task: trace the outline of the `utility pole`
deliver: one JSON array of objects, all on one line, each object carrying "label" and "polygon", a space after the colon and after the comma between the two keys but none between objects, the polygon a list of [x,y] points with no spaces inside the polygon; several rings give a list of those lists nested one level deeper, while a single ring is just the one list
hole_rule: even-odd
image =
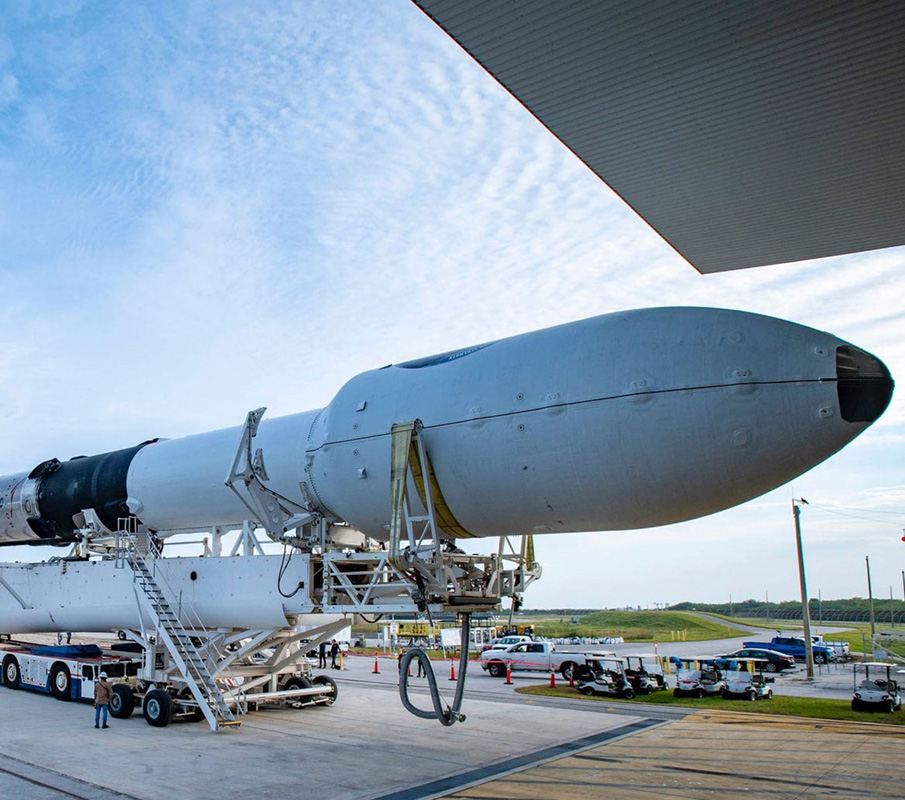
[{"label": "utility pole", "polygon": [[[814,674],[813,643],[811,637],[810,620],[808,599],[802,542],[799,517],[800,517],[800,508],[797,502],[793,499],[792,504],[795,529],[799,571],[805,644],[806,652],[806,668],[808,680],[813,680]],[[806,500],[800,499],[801,503],[807,504]]]},{"label": "utility pole", "polygon": [[875,619],[870,570],[869,557],[865,557],[866,564],[869,598],[870,618],[872,641],[875,634]]}]

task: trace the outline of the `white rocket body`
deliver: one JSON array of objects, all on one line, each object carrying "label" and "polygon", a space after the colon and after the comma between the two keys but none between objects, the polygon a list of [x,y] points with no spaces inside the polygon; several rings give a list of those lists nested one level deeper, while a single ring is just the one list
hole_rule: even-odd
[{"label": "white rocket body", "polygon": [[[374,538],[386,538],[390,513],[390,431],[393,424],[421,419],[424,441],[445,500],[463,529],[475,536],[635,529],[692,519],[742,503],[794,478],[834,453],[870,425],[888,405],[894,383],[881,361],[832,335],[778,319],[742,312],[700,308],[659,308],[606,315],[360,374],[345,384],[326,408],[261,422],[257,436],[273,489],[302,504],[302,483],[321,514],[347,522]],[[67,462],[49,474],[34,471],[0,479],[0,542],[35,542],[72,531],[65,515],[84,510],[86,501],[105,508],[108,516],[128,511],[159,532],[241,523],[249,513],[224,482],[242,436],[241,426],[94,457],[108,462]],[[108,486],[96,499],[85,489],[86,483]]]}]

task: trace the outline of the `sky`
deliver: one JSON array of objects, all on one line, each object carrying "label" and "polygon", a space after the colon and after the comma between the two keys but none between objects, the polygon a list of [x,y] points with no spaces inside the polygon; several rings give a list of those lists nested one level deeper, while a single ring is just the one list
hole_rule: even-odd
[{"label": "sky", "polygon": [[[368,369],[612,311],[663,305],[704,305],[765,313],[831,332],[881,357],[896,377],[905,376],[905,247],[702,277],[408,0],[329,2],[28,2],[5,0],[0,12],[0,474],[21,472],[48,458],[105,452],[159,436],[170,438],[240,424],[248,410],[266,404],[269,417],[323,406],[355,374]],[[837,455],[795,481],[743,506],[700,520],[652,530],[537,537],[536,550],[545,574],[527,593],[526,606],[596,608],[799,596],[791,499],[805,497],[802,526],[810,592],[828,598],[866,595],[865,556],[870,556],[875,595],[902,597],[905,562],[905,402],[901,389],[881,420]],[[3,557],[35,560],[59,551],[13,548]]]}]

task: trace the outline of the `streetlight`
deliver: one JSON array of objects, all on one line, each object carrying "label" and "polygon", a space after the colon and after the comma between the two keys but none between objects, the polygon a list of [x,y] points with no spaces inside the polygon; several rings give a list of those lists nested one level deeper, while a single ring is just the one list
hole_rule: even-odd
[{"label": "streetlight", "polygon": [[811,636],[809,608],[801,534],[799,518],[800,514],[800,507],[797,503],[808,504],[803,498],[797,501],[793,498],[792,505],[796,536],[796,541],[799,571],[802,608],[802,614],[806,654],[806,668],[808,680],[812,680],[814,676],[814,670],[813,649]]}]

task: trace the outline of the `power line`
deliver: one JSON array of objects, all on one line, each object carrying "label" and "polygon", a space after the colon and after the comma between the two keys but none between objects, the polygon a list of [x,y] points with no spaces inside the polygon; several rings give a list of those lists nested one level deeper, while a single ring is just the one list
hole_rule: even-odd
[{"label": "power line", "polygon": [[899,521],[886,520],[846,513],[836,509],[846,507],[832,507],[824,506],[814,503],[810,503],[811,507],[828,513],[878,524],[882,524],[891,525],[898,528],[902,527],[901,517],[905,517],[905,512],[890,512],[886,511],[880,512],[873,512],[867,509],[850,509],[860,511],[863,513],[887,513],[896,514],[900,517]]}]

